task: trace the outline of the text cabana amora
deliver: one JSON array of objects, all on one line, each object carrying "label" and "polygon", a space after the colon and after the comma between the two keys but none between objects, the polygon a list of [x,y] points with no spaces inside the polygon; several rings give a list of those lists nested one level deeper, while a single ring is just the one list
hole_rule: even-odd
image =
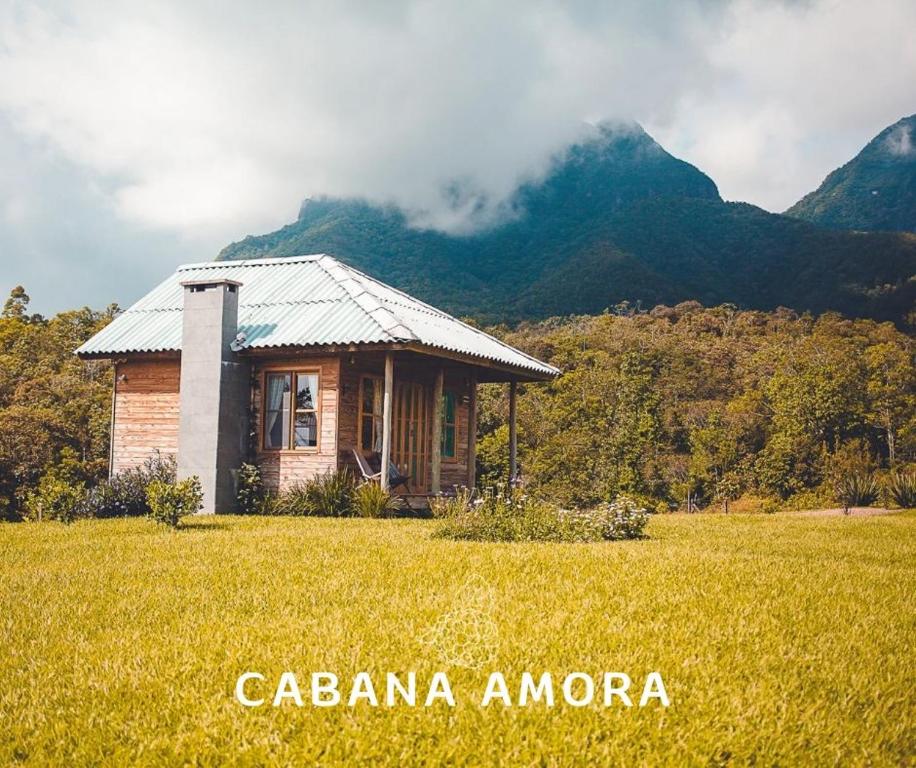
[{"label": "text cabana amora", "polygon": [[[273,680],[258,672],[248,671],[237,677],[234,697],[245,707],[279,707],[284,705],[324,707],[356,706],[387,707],[406,706],[411,707],[456,706],[456,694],[445,672],[437,672],[427,679],[419,680],[416,672],[379,674],[374,678],[367,672],[360,672],[343,681],[334,672],[312,672],[301,682],[296,673],[287,670]],[[627,673],[605,672],[594,676],[583,672],[572,672],[559,677],[547,672],[536,674],[525,672],[517,676],[507,676],[500,672],[492,672],[479,692],[468,692],[472,700],[480,706],[567,706],[571,707],[604,706],[646,707],[651,704],[668,708],[670,701],[660,672],[649,672],[640,686],[635,684]]]}]

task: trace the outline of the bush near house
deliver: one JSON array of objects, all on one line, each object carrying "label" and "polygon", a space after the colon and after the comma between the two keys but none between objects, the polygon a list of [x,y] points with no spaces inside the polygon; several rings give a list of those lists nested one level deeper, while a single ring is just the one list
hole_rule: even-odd
[{"label": "bush near house", "polygon": [[257,465],[245,463],[239,469],[237,495],[238,509],[241,514],[264,514],[266,510],[266,493],[263,483],[260,469]]},{"label": "bush near house", "polygon": [[177,468],[175,457],[171,455],[162,455],[157,452],[148,458],[140,466],[123,470],[107,481],[102,482],[89,489],[86,501],[86,513],[88,517],[104,518],[130,516],[145,516],[150,514],[147,492],[149,485],[155,481],[168,484],[176,482]]},{"label": "bush near house", "polygon": [[154,479],[148,486],[146,492],[150,518],[173,528],[178,528],[182,517],[193,514],[200,510],[203,496],[199,479],[195,476],[174,483],[170,483],[159,479]]},{"label": "bush near house", "polygon": [[354,494],[356,490],[356,482],[352,473],[347,468],[333,472],[328,472],[306,481],[297,482],[281,493],[274,499],[269,499],[269,512],[276,515],[305,516],[348,517],[357,513],[354,503]]},{"label": "bush near house", "polygon": [[48,472],[40,480],[37,487],[26,495],[25,508],[29,517],[34,520],[54,520],[66,523],[71,523],[78,518],[85,515],[86,488],[84,484],[75,482],[58,472]]},{"label": "bush near house", "polygon": [[648,519],[646,511],[629,498],[621,496],[611,502],[580,510],[567,510],[514,489],[510,491],[495,492],[488,490],[476,498],[463,497],[460,501],[441,502],[437,514],[444,519],[436,533],[437,537],[467,541],[501,541],[590,542],[641,538]]}]

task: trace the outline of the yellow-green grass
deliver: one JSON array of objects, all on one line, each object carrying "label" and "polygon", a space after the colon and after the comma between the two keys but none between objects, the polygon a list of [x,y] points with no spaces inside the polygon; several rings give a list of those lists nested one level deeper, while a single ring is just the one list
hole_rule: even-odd
[{"label": "yellow-green grass", "polygon": [[[142,519],[0,526],[0,764],[355,764],[898,765],[912,762],[916,749],[914,693],[916,513],[883,517],[819,519],[771,516],[671,516],[651,520],[648,540],[585,545],[455,543],[431,538],[434,522],[255,518],[194,519],[187,529],[172,533]],[[479,707],[489,670],[502,670],[510,681],[521,673],[626,671],[638,690],[649,670],[662,673],[671,707],[570,706]],[[313,708],[307,698],[310,672],[332,670],[344,678],[364,669],[383,682],[385,672],[417,671],[421,683],[437,670],[447,671],[458,705]],[[440,646],[423,642],[468,603],[492,617],[497,631],[491,660],[481,670],[447,666]],[[236,678],[246,670],[262,672],[274,684],[282,671],[296,671],[307,705],[244,709],[233,696]]]}]

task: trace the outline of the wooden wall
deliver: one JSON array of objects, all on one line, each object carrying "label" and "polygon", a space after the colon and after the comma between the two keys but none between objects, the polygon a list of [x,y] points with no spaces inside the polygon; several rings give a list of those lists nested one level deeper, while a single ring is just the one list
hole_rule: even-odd
[{"label": "wooden wall", "polygon": [[179,416],[179,382],[180,364],[177,358],[154,358],[118,362],[115,371],[116,385],[114,426],[112,438],[112,469],[114,473],[140,465],[158,450],[163,455],[175,455],[177,451]]},{"label": "wooden wall", "polygon": [[[266,486],[276,492],[294,483],[342,466],[349,466],[359,475],[351,450],[358,446],[358,404],[361,376],[383,374],[384,354],[368,352],[315,357],[303,356],[253,361],[251,409],[255,439],[254,460],[260,465]],[[113,472],[141,464],[158,450],[164,455],[176,454],[178,440],[180,363],[177,357],[152,356],[118,363],[115,377],[126,376],[126,380],[117,383],[113,437]],[[263,398],[263,373],[267,370],[293,370],[318,367],[320,374],[320,437],[317,449],[266,451],[261,448]],[[445,361],[445,387],[455,393],[457,408],[457,456],[453,459],[443,459],[441,467],[441,485],[444,490],[467,483],[468,433],[468,368]],[[410,380],[425,384],[431,396],[437,361],[431,358],[398,358],[395,365],[395,381]]]}]

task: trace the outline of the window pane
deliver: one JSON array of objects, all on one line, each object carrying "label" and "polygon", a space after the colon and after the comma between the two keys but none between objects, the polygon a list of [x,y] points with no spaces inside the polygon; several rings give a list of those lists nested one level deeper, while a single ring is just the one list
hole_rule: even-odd
[{"label": "window pane", "polygon": [[363,378],[363,392],[362,413],[370,413],[370,414],[374,412],[374,396],[375,380],[370,378]]},{"label": "window pane", "polygon": [[450,458],[455,458],[455,426],[447,426],[443,428],[443,445],[442,452],[443,456]]},{"label": "window pane", "polygon": [[301,373],[296,375],[297,388],[296,401],[296,409],[300,410],[304,409],[311,410],[317,409],[318,383],[318,375],[314,373]]},{"label": "window pane", "polygon": [[266,378],[266,392],[264,428],[264,447],[269,448],[285,448],[289,446],[290,402],[290,374],[268,374]]},{"label": "window pane", "polygon": [[297,412],[295,418],[295,447],[317,447],[317,415],[313,412]]},{"label": "window pane", "polygon": [[372,433],[373,419],[372,415],[362,416],[361,437],[361,446],[363,450],[373,450],[372,439]]},{"label": "window pane", "polygon": [[456,429],[455,425],[456,419],[456,400],[453,392],[445,391],[442,398],[441,409],[443,422],[442,431],[441,451],[444,458],[455,458],[455,444],[456,440],[455,433]]}]

